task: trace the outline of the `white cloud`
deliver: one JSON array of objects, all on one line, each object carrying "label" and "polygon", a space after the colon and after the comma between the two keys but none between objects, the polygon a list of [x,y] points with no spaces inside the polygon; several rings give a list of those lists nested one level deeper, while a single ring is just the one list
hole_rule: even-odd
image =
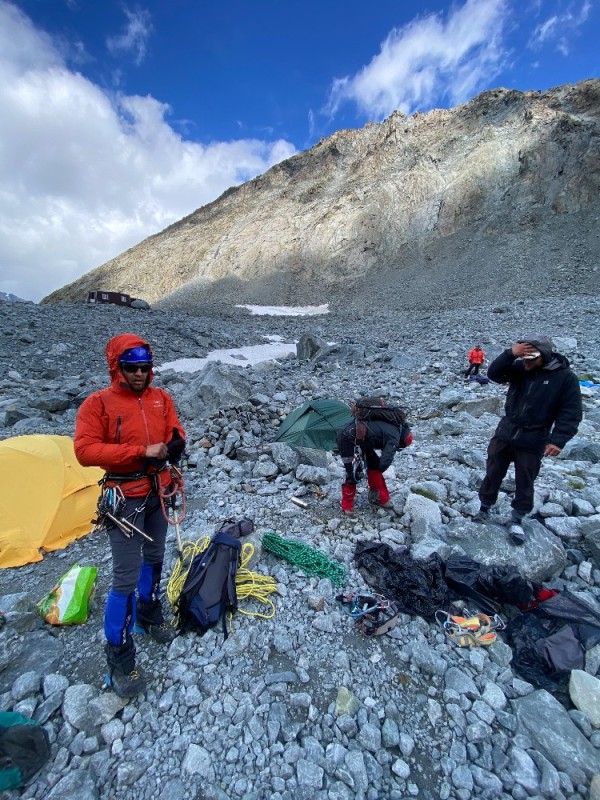
[{"label": "white cloud", "polygon": [[108,38],[106,43],[110,52],[114,54],[122,54],[132,53],[135,65],[140,65],[145,58],[147,41],[153,30],[150,13],[142,9],[131,10],[125,7],[124,11],[127,18],[127,24],[123,33]]},{"label": "white cloud", "polygon": [[534,50],[539,50],[542,46],[550,44],[564,56],[568,56],[570,51],[570,39],[577,34],[578,30],[588,19],[592,6],[591,0],[585,0],[580,5],[573,4],[562,14],[554,14],[546,19],[536,27],[528,43],[529,47]]},{"label": "white cloud", "polygon": [[34,27],[29,19],[13,6],[0,0],[0,225],[0,290],[37,300],[215,198],[227,188],[254,177],[295,152],[294,146],[284,140],[270,141],[246,139],[202,145],[181,138],[164,119],[170,108],[151,97],[111,96],[78,73],[71,72],[48,36]]},{"label": "white cloud", "polygon": [[397,108],[409,114],[416,110],[427,110],[446,96],[453,104],[463,102],[500,72],[507,55],[503,45],[503,31],[509,12],[506,0],[467,0],[462,6],[452,6],[445,22],[440,14],[433,14],[419,18],[400,28],[392,30],[371,62],[355,75],[334,80],[325,112],[334,115],[345,102],[354,102],[362,112],[379,121]]}]

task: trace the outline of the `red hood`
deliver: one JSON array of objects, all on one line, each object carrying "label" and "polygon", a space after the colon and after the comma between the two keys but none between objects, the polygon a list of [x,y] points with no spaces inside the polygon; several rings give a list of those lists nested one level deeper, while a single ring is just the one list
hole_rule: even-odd
[{"label": "red hood", "polygon": [[[118,364],[119,358],[125,350],[135,347],[146,346],[152,356],[152,351],[149,343],[140,337],[134,334],[125,333],[116,336],[109,340],[105,350],[112,385],[119,386],[121,383],[121,375]],[[154,374],[152,370],[149,374],[149,380],[147,385],[151,384]]]}]

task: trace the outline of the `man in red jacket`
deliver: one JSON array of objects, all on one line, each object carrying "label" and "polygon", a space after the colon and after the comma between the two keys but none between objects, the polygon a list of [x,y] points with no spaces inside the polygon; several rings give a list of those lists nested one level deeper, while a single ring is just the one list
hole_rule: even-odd
[{"label": "man in red jacket", "polygon": [[109,682],[119,696],[129,697],[144,691],[146,687],[145,676],[135,666],[135,647],[131,633],[135,622],[137,629],[148,633],[157,641],[167,643],[173,640],[176,631],[164,619],[160,598],[160,584],[168,523],[163,511],[159,494],[172,484],[167,462],[177,463],[185,447],[184,432],[171,397],[166,391],[151,386],[153,358],[149,343],[134,334],[122,334],[111,339],[105,347],[111,381],[110,387],[94,393],[85,400],[78,413],[74,441],[75,456],[83,466],[100,466],[106,471],[103,488],[124,495],[124,503],[117,516],[126,520],[145,534],[126,535],[117,525],[107,520],[105,526],[112,548],[113,578],[105,609],[105,632]]},{"label": "man in red jacket", "polygon": [[468,358],[469,362],[469,366],[464,374],[466,379],[472,374],[477,375],[481,366],[485,359],[485,355],[480,345],[476,345],[470,352]]}]

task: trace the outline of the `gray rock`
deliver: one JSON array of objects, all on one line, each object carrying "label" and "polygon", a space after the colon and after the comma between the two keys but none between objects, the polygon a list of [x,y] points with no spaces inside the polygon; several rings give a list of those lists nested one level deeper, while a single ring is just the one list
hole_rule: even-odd
[{"label": "gray rock", "polygon": [[562,705],[545,690],[537,690],[524,697],[511,702],[517,718],[520,731],[530,736],[536,747],[558,770],[574,776],[575,781],[582,772],[588,775],[600,774],[600,754],[579,731]]},{"label": "gray rock", "polygon": [[[473,535],[474,525],[459,519],[448,523],[446,541],[475,560],[487,566],[513,564],[515,559],[515,546],[509,541],[506,528],[491,524],[477,526],[477,536]],[[542,525],[535,520],[525,519],[523,525],[527,538],[525,544],[518,549],[519,568],[522,575],[534,581],[544,581],[561,571],[566,565],[566,554],[560,541]]]},{"label": "gray rock", "polygon": [[100,795],[91,775],[82,770],[71,772],[60,779],[54,786],[46,796],[48,800],[99,800]]},{"label": "gray rock", "polygon": [[60,663],[63,655],[63,645],[58,639],[43,631],[34,631],[26,636],[21,642],[21,646],[11,659],[9,664],[0,673],[0,693],[10,688],[16,679],[25,672],[37,672],[41,680],[44,674],[54,672]]},{"label": "gray rock", "polygon": [[560,455],[561,458],[589,462],[595,464],[600,462],[600,443],[583,440],[575,438],[565,445]]},{"label": "gray rock", "polygon": [[94,733],[101,723],[98,719],[96,710],[91,705],[91,701],[98,699],[98,690],[87,684],[76,684],[68,687],[64,694],[62,706],[62,713],[66,721],[76,729],[81,730],[89,734]]},{"label": "gray rock", "polygon": [[587,717],[594,727],[600,727],[600,680],[581,670],[572,670],[570,675],[569,686],[569,694],[575,706],[579,709],[584,712]]}]

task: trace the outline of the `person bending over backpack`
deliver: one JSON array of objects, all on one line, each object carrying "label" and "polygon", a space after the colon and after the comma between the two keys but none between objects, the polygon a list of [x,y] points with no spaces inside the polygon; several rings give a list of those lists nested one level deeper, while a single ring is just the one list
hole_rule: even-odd
[{"label": "person bending over backpack", "polygon": [[566,357],[553,351],[552,341],[546,336],[533,335],[515,343],[492,362],[488,369],[488,376],[493,382],[509,384],[505,407],[505,415],[500,421],[488,447],[485,476],[479,489],[480,509],[473,519],[481,523],[487,520],[490,507],[495,504],[501,484],[512,461],[515,466],[516,489],[512,505],[510,536],[513,543],[519,545],[525,543],[525,534],[521,525],[522,518],[532,510],[534,498],[534,482],[539,472],[543,456],[555,457],[576,433],[582,417],[582,404],[579,382]]},{"label": "person bending over backpack", "polygon": [[151,387],[153,358],[150,344],[134,334],[122,334],[111,339],[105,347],[111,381],[110,387],[93,393],[84,401],[77,416],[74,443],[76,457],[82,466],[99,466],[105,470],[103,489],[122,490],[124,505],[117,516],[127,520],[150,538],[135,533],[130,537],[108,519],[104,527],[108,534],[112,551],[113,575],[105,609],[104,624],[109,680],[115,692],[122,697],[134,696],[146,689],[144,674],[135,665],[135,647],[132,636],[134,623],[158,642],[170,643],[176,635],[173,627],[165,623],[160,598],[160,584],[168,523],[163,513],[159,493],[172,483],[167,461],[173,464],[178,462],[185,448],[184,432],[171,397],[165,390]]},{"label": "person bending over backpack", "polygon": [[[383,474],[392,463],[396,452],[410,444],[413,440],[412,433],[408,432],[407,436],[403,440],[403,428],[388,422],[370,420],[366,422],[353,421],[340,430],[337,435],[337,444],[346,472],[346,477],[342,487],[341,509],[350,515],[354,509],[354,501],[357,489],[357,482],[362,476],[362,472],[357,474],[354,461],[355,447],[359,447],[361,456],[367,467],[368,499],[371,504],[387,508],[391,508],[390,495]],[[357,424],[359,428],[359,436],[357,440]],[[380,451],[381,455],[377,454],[376,450]]]}]

